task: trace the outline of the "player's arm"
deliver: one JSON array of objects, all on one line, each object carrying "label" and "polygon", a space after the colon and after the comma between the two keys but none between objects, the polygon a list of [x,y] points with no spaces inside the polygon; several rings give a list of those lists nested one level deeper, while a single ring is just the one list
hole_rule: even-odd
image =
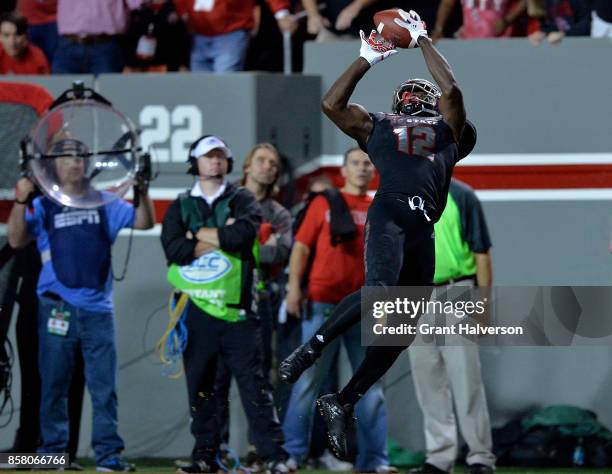
[{"label": "player's arm", "polygon": [[456,142],[459,142],[465,125],[466,117],[462,93],[458,86],[450,66],[444,57],[439,52],[428,37],[424,22],[422,22],[418,14],[412,10],[408,13],[400,9],[398,10],[402,20],[395,18],[395,23],[408,31],[413,39],[421,49],[427,66],[431,75],[442,91],[442,96],[439,103],[440,111],[453,133]]},{"label": "player's arm", "polygon": [[439,109],[446,122],[450,126],[456,142],[459,143],[466,120],[466,114],[461,90],[456,81],[453,73],[446,59],[439,52],[430,39],[425,36],[421,36],[418,41],[419,46],[420,46],[428,68],[432,76],[442,91],[442,96],[439,103]]},{"label": "player's arm", "polygon": [[351,64],[348,68],[335,82],[323,97],[322,109],[325,114],[333,122],[346,134],[361,143],[366,143],[373,127],[372,119],[366,110],[360,105],[348,102],[355,89],[356,85],[370,68],[372,66],[397,52],[390,43],[384,41],[373,31],[367,39],[361,30],[361,42],[360,57]]}]

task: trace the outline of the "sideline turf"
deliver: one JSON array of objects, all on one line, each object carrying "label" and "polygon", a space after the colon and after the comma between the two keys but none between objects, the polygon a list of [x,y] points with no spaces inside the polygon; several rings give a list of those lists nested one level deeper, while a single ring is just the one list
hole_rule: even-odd
[{"label": "sideline turf", "polygon": [[[517,468],[509,468],[503,467],[497,469],[496,473],[503,474],[515,473],[526,474],[569,474],[573,473],[580,474],[592,473],[605,474],[612,474],[612,468],[596,469],[567,469],[551,468],[547,469]],[[128,460],[136,464],[137,472],[151,474],[159,474],[176,472],[172,464],[173,460],[162,460],[156,459],[154,460],[149,459],[145,460]],[[302,470],[301,473],[310,474],[342,474],[336,472],[321,470]],[[85,467],[84,473],[95,473],[95,467],[91,461],[85,461],[81,464]],[[455,474],[462,474],[464,471],[462,466],[458,466],[455,470]],[[0,473],[9,472],[25,472],[23,471],[14,471],[1,469]],[[408,469],[400,469],[400,474],[405,474]],[[51,471],[29,471],[32,472],[44,472],[48,473]]]}]

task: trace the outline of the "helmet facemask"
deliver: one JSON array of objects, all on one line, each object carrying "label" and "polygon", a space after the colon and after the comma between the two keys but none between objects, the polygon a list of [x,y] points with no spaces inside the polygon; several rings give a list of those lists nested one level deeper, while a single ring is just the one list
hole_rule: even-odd
[{"label": "helmet facemask", "polygon": [[413,116],[437,116],[440,114],[438,108],[438,102],[441,96],[441,92],[439,88],[429,81],[421,79],[411,79],[401,84],[394,92],[392,106],[392,111],[397,114]]}]

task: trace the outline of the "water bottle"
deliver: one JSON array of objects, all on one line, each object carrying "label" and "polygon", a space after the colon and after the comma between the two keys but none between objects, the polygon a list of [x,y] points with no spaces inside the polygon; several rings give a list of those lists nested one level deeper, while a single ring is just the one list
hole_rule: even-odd
[{"label": "water bottle", "polygon": [[583,467],[585,462],[585,453],[583,443],[583,438],[579,438],[578,443],[575,448],[573,455],[573,465],[576,467]]}]

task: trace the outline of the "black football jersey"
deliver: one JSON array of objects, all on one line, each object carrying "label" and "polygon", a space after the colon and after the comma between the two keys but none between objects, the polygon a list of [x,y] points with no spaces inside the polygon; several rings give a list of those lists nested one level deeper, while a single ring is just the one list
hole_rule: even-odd
[{"label": "black football jersey", "polygon": [[374,126],[366,144],[359,144],[368,154],[380,175],[380,184],[376,194],[400,194],[410,198],[418,196],[423,199],[428,215],[434,223],[438,220],[446,204],[449,185],[454,167],[459,158],[458,147],[451,130],[441,117],[418,117],[394,114],[376,113],[371,115]]}]

